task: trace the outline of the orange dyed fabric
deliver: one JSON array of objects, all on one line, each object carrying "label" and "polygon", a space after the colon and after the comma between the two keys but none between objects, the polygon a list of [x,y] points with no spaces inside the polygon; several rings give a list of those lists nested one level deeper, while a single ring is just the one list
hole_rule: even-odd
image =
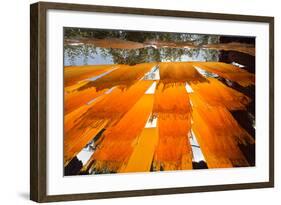
[{"label": "orange dyed fabric", "polygon": [[77,130],[76,134],[77,133],[81,134],[79,135],[75,135],[75,138],[68,137],[64,142],[64,165],[66,166],[74,156],[75,156],[90,142],[93,138],[93,136],[96,136],[102,129],[106,127],[108,120],[93,120],[90,126],[85,127],[81,127],[79,128],[83,131]]},{"label": "orange dyed fabric", "polygon": [[128,163],[124,164],[120,170],[120,172],[146,172],[150,171],[156,146],[157,146],[158,142],[158,129],[156,128],[144,128],[142,132],[138,138],[136,140],[135,146],[133,152],[128,161]]},{"label": "orange dyed fabric", "polygon": [[151,85],[154,81],[139,81],[127,89],[118,87],[112,90],[113,91],[101,100],[96,103],[87,113],[85,117],[93,119],[94,118],[106,118],[110,119],[119,118],[130,109],[131,109],[134,104],[140,99],[145,92]]},{"label": "orange dyed fabric", "polygon": [[207,78],[208,82],[194,84],[190,84],[194,92],[198,95],[205,101],[212,106],[221,106],[225,107],[230,110],[246,110],[246,106],[251,102],[251,99],[245,95],[233,89],[228,87],[216,79],[212,78]]},{"label": "orange dyed fabric", "polygon": [[115,86],[129,87],[130,86],[137,82],[140,78],[144,76],[145,73],[149,72],[152,68],[152,67],[156,65],[155,63],[145,63],[141,64],[138,64],[133,66],[125,65],[119,65],[117,69],[102,77],[97,79],[94,81],[90,81],[86,84],[80,87],[79,90],[83,90],[91,87],[95,87],[97,91],[102,90],[106,88],[111,88]]},{"label": "orange dyed fabric", "polygon": [[192,169],[192,153],[188,138],[188,134],[190,130],[191,124],[191,108],[189,102],[189,98],[184,86],[185,85],[180,84],[176,84],[168,86],[164,89],[165,85],[161,83],[158,87],[155,95],[155,99],[153,112],[158,115],[158,122],[159,140],[155,152],[153,166],[155,170],[173,170]]},{"label": "orange dyed fabric", "polygon": [[[255,143],[254,139],[238,124],[229,111],[236,110],[245,110],[251,101],[249,97],[225,85],[216,79],[202,76],[195,68],[196,66],[230,80],[238,83],[243,86],[253,85],[255,81],[255,76],[242,69],[229,64],[214,62],[161,62],[159,65],[160,81],[146,80],[141,80],[144,75],[152,69],[158,63],[145,63],[132,66],[126,65],[115,65],[119,68],[113,70],[114,64],[102,67],[94,66],[65,67],[64,135],[64,167],[92,140],[95,139],[96,150],[82,170],[94,170],[98,173],[119,172],[135,172],[155,170],[183,170],[192,169],[192,151],[188,136],[193,131],[209,168],[222,168],[238,166],[248,166],[248,162],[239,148],[239,144],[249,145]],[[146,127],[146,122],[151,114],[157,118],[157,127]],[[153,90],[153,82],[157,83],[155,94]],[[99,75],[103,75],[98,78],[90,80],[88,79]],[[187,82],[191,88],[185,87]],[[144,94],[148,89],[150,94]],[[104,130],[102,135],[97,134]]]},{"label": "orange dyed fabric", "polygon": [[184,114],[189,114],[191,109],[189,105],[189,99],[188,94],[185,89],[185,84],[181,83],[163,83],[160,81],[157,86],[157,88],[155,94],[155,98],[153,112],[156,113],[161,113],[166,114],[164,113]]},{"label": "orange dyed fabric", "polygon": [[77,83],[80,81],[85,80],[92,77],[99,75],[113,68],[114,67],[116,67],[116,65],[87,65],[83,66],[68,66],[64,67],[64,86],[67,87]]},{"label": "orange dyed fabric", "polygon": [[159,132],[159,141],[156,147],[154,158],[153,166],[155,170],[181,170],[192,169],[192,153],[189,141],[187,135],[190,130],[190,119],[185,116],[178,114],[159,114],[158,122]]},{"label": "orange dyed fabric", "polygon": [[193,65],[198,67],[209,72],[214,73],[224,78],[235,82],[245,87],[256,84],[255,83],[255,75],[250,73],[243,69],[233,65],[219,62],[196,62],[198,63],[193,63]]},{"label": "orange dyed fabric", "polygon": [[195,134],[208,165],[209,168],[223,168],[237,166],[248,166],[248,163],[238,146],[238,144],[251,144],[255,143],[253,138],[242,128],[239,125],[232,116],[227,109],[221,106],[213,106],[209,105],[207,101],[202,100],[201,96],[194,94],[190,94],[190,98],[193,105],[192,119],[193,119],[192,129]]},{"label": "orange dyed fabric", "polygon": [[179,83],[192,82],[194,83],[207,81],[206,80],[193,66],[192,63],[184,62],[164,62],[160,63],[159,62],[160,70],[160,77],[162,82],[167,83]]},{"label": "orange dyed fabric", "polygon": [[96,90],[97,89],[93,87],[84,90],[78,91],[74,91],[69,93],[65,93],[65,95],[64,102],[65,100],[64,106],[64,110],[65,114],[68,114],[76,109],[89,102],[95,98],[104,94],[108,89],[105,89],[97,92]]},{"label": "orange dyed fabric", "polygon": [[152,110],[153,104],[153,95],[143,95],[141,98],[123,118],[114,126],[108,129],[104,133],[104,138],[98,150],[93,154],[92,160],[95,160],[94,166],[95,170],[101,171],[104,169],[109,170],[112,172],[118,172],[122,165],[126,164],[128,160],[131,155],[136,144],[136,139],[141,133]]},{"label": "orange dyed fabric", "polygon": [[[118,88],[113,89],[111,93],[101,96],[95,101],[89,105],[85,105],[77,110],[65,116],[65,120],[69,124],[65,125],[64,145],[65,149],[64,154],[65,164],[74,157],[76,153],[82,150],[82,149],[101,129],[109,127],[117,123],[123,116],[126,112],[132,108],[135,103],[139,100],[152,83],[152,81],[140,81],[131,87],[127,90]],[[79,146],[77,145],[76,141],[80,141]]]}]

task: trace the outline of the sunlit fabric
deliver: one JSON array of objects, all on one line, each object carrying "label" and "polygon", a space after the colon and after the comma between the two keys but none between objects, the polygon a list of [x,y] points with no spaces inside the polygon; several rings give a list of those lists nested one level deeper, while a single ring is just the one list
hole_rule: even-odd
[{"label": "sunlit fabric", "polygon": [[117,38],[109,38],[105,39],[91,38],[89,39],[85,38],[83,39],[79,39],[78,41],[73,39],[67,39],[65,40],[65,44],[71,45],[79,43],[82,43],[88,45],[92,45],[96,47],[109,48],[128,49],[134,49],[143,48],[146,46],[142,43],[140,43],[132,41],[124,40]]},{"label": "sunlit fabric", "polygon": [[133,66],[127,65],[119,65],[116,70],[113,71],[102,77],[88,82],[84,85],[79,88],[78,90],[82,90],[87,89],[93,87],[95,87],[97,91],[107,88],[110,88],[114,86],[124,86],[128,87],[132,85],[142,77],[146,73],[150,71],[152,67],[156,65],[155,63],[144,63],[142,64],[138,64]]},{"label": "sunlit fabric", "polygon": [[[112,173],[160,171],[165,170],[189,170],[194,168],[193,162],[195,152],[192,150],[189,137],[193,134],[198,143],[197,151],[204,154],[200,158],[205,162],[208,168],[221,168],[250,166],[244,152],[240,150],[240,145],[251,145],[256,143],[254,137],[241,127],[232,115],[232,111],[242,110],[246,112],[253,99],[228,86],[222,79],[230,80],[246,87],[255,83],[254,75],[249,73],[241,68],[228,64],[215,62],[162,62],[160,63],[144,63],[131,66],[127,65],[116,65],[83,67],[79,66],[66,69],[67,82],[65,82],[64,97],[64,166],[68,165],[71,160],[80,153],[83,148],[91,146],[91,156],[84,161],[81,173]],[[207,72],[198,72],[197,67]]]},{"label": "sunlit fabric", "polygon": [[154,96],[145,94],[140,99],[124,116],[116,125],[112,127],[107,129],[104,133],[104,138],[99,148],[93,156],[93,160],[95,160],[94,166],[95,170],[100,171],[106,169],[112,172],[116,172],[124,166],[128,161],[135,147],[138,142],[138,137],[141,133],[152,110],[153,104],[153,100]]},{"label": "sunlit fabric", "polygon": [[255,75],[250,73],[245,70],[233,65],[219,62],[199,62],[197,63],[193,63],[193,66],[198,67],[205,70],[218,75],[224,78],[235,82],[245,87],[250,85],[254,85],[255,83]]},{"label": "sunlit fabric", "polygon": [[123,167],[118,171],[123,172],[146,172],[151,170],[151,166],[156,146],[158,143],[158,129],[156,128],[144,128],[140,135],[136,140],[136,144],[132,153],[127,163],[123,165]]},{"label": "sunlit fabric", "polygon": [[67,114],[82,106],[87,103],[96,98],[104,94],[104,93],[107,89],[102,90],[100,91],[96,91],[96,88],[94,87],[79,91],[75,91],[67,93],[65,93],[65,114]]},{"label": "sunlit fabric", "polygon": [[230,110],[245,110],[247,105],[251,102],[251,99],[245,95],[233,89],[228,87],[218,80],[213,78],[207,78],[208,82],[194,84],[190,84],[194,92],[211,105],[214,106],[220,106],[225,107]]},{"label": "sunlit fabric", "polygon": [[199,95],[194,93],[190,94],[190,98],[193,105],[192,118],[193,120],[192,129],[195,134],[208,165],[209,168],[231,167],[236,166],[248,166],[248,163],[242,152],[240,150],[238,146],[240,144],[251,144],[255,143],[253,138],[242,128],[238,124],[227,109],[222,106],[211,106],[208,102],[203,100]]},{"label": "sunlit fabric", "polygon": [[194,68],[192,63],[181,62],[177,62],[169,63],[165,62],[167,63],[159,63],[160,69],[160,78],[162,82],[169,83],[178,83],[183,82],[181,83],[190,82],[196,83],[199,82],[203,82],[207,80]]},{"label": "sunlit fabric", "polygon": [[156,148],[153,165],[154,170],[171,170],[192,169],[192,154],[191,149],[187,135],[190,130],[191,124],[191,108],[189,102],[189,98],[184,85],[180,84],[171,84],[166,86],[162,83],[160,83],[155,94],[154,108],[153,110],[154,114],[158,116],[158,120],[159,140]]},{"label": "sunlit fabric", "polygon": [[96,76],[105,72],[112,69],[113,68],[117,66],[115,65],[99,65],[97,66],[87,65],[85,66],[66,66],[64,69],[64,86],[67,87],[68,87],[77,83],[81,81],[87,80],[92,77],[95,76]]},{"label": "sunlit fabric", "polygon": [[78,43],[87,45],[91,45],[97,47],[107,48],[126,49],[130,50],[131,49],[139,49],[148,47],[171,48],[182,48],[197,49],[201,47],[206,49],[213,50],[237,51],[251,55],[255,55],[255,46],[250,44],[233,42],[231,43],[220,43],[201,45],[197,45],[193,43],[188,41],[184,42],[173,42],[157,40],[147,40],[143,43],[115,38],[98,39],[96,38],[83,38],[81,39],[65,39],[65,44],[70,45],[75,45]]},{"label": "sunlit fabric", "polygon": [[[127,89],[122,89],[118,88],[114,89],[111,93],[100,96],[96,101],[89,105],[83,105],[77,112],[76,110],[69,114],[65,116],[65,121],[68,122],[65,126],[64,148],[65,148],[64,152],[65,164],[75,156],[76,152],[77,153],[94,137],[97,132],[104,128],[109,127],[121,119],[124,114],[130,110],[133,105],[139,100],[152,83],[151,81],[139,81],[139,82]],[[76,141],[82,142],[78,145],[80,146],[76,145]],[[114,100],[114,104],[112,103]]]}]

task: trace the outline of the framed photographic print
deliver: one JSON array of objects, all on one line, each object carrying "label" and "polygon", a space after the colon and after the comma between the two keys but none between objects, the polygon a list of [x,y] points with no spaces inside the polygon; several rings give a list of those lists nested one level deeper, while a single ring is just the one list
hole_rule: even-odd
[{"label": "framed photographic print", "polygon": [[165,10],[40,2],[31,5],[31,48],[31,106],[30,195],[32,201],[43,202],[184,193],[274,187],[274,17],[269,17]]}]

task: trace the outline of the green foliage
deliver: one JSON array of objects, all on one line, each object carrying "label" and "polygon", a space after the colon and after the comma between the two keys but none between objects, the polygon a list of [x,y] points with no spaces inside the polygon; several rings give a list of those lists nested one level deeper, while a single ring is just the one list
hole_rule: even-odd
[{"label": "green foliage", "polygon": [[166,47],[156,48],[151,46],[143,48],[136,49],[98,48],[93,45],[65,45],[64,47],[66,55],[74,65],[75,56],[82,55],[84,64],[87,64],[87,60],[90,58],[94,58],[98,53],[106,59],[108,57],[112,58],[115,64],[127,64],[132,65],[147,62],[176,61],[182,61],[182,57],[197,58],[201,52],[201,58],[207,61],[217,59],[219,51],[213,50],[204,50],[200,49],[200,46],[210,43],[217,43],[219,39],[219,36],[203,35],[195,34],[160,32],[129,31],[111,30],[107,30],[79,28],[64,28],[64,38],[69,39],[94,38],[98,39],[115,38],[142,43],[153,41],[175,43],[189,43],[199,47],[198,49],[178,48]]}]

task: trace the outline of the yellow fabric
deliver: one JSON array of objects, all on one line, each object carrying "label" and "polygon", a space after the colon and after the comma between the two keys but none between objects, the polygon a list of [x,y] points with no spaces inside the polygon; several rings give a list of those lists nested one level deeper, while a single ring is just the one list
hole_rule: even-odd
[{"label": "yellow fabric", "polygon": [[135,146],[133,152],[128,161],[128,163],[124,164],[120,170],[118,171],[121,172],[145,172],[150,171],[151,166],[156,146],[158,143],[158,129],[156,128],[144,128],[142,132],[139,137],[135,140]]}]

